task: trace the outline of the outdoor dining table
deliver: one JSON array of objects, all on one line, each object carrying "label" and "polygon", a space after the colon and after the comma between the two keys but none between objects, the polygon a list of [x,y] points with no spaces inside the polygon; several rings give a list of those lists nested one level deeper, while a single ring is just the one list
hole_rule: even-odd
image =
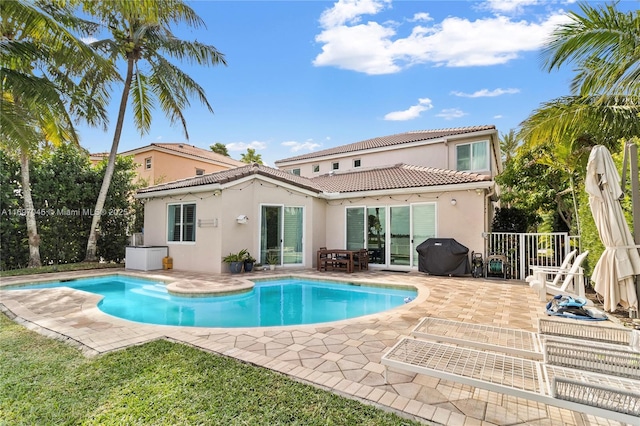
[{"label": "outdoor dining table", "polygon": [[354,270],[354,265],[360,250],[330,249],[321,249],[317,251],[317,271],[337,270],[341,270],[351,274]]}]

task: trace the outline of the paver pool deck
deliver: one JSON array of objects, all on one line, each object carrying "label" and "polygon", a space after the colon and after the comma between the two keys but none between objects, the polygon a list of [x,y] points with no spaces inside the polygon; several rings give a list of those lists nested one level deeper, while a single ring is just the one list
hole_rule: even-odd
[{"label": "paver pool deck", "polygon": [[419,272],[362,271],[351,274],[286,269],[273,271],[259,271],[237,275],[215,275],[175,270],[154,271],[104,270],[2,278],[0,286],[102,275],[122,274],[166,281],[176,292],[231,291],[247,288],[247,280],[287,276],[355,282],[415,286],[419,291],[417,299],[400,307],[378,314],[342,321],[310,325],[254,328],[221,328],[148,325],[124,320],[102,313],[96,306],[102,296],[65,288],[0,292],[0,309],[12,319],[43,334],[66,341],[91,356],[162,338],[184,343],[282,373],[295,379],[429,424],[458,425],[617,425],[620,423],[527,400],[434,378],[390,369],[386,384],[380,357],[402,337],[409,335],[414,326],[425,316],[536,331],[538,318],[545,317],[544,305],[526,283],[520,281],[429,276]]}]

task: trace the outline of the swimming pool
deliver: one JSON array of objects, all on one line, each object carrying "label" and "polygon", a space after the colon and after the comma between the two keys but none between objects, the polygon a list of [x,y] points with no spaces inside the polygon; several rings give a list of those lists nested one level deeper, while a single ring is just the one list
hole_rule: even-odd
[{"label": "swimming pool", "polygon": [[256,281],[253,290],[240,294],[206,297],[180,297],[168,293],[165,283],[124,276],[111,276],[18,287],[13,289],[39,289],[57,287],[68,287],[105,296],[97,306],[103,312],[121,318],[142,323],[202,327],[255,327],[312,324],[348,319],[384,311],[405,304],[405,300],[414,299],[418,293],[414,290],[293,278],[273,280]]}]

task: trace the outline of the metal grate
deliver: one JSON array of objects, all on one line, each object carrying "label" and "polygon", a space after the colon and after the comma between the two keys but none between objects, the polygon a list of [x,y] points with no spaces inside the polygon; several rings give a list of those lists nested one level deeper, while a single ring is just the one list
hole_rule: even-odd
[{"label": "metal grate", "polygon": [[423,374],[517,397],[521,397],[534,401],[632,424],[637,424],[640,396],[640,381],[550,365],[534,360],[513,357],[498,353],[481,351],[468,348],[404,337],[389,351],[382,358],[382,365]]},{"label": "metal grate", "polygon": [[568,321],[558,321],[542,318],[540,318],[538,323],[539,333],[543,335],[560,336],[567,338],[580,339],[585,341],[594,341],[629,346],[634,345],[633,330],[620,327],[611,327],[594,324],[593,322],[583,323],[574,320]]},{"label": "metal grate", "polygon": [[560,342],[550,341],[545,343],[545,363],[553,365],[595,372],[636,379],[640,380],[640,353],[629,350],[621,349],[613,349],[594,346],[587,348],[583,346],[569,345],[565,342]]},{"label": "metal grate", "polygon": [[560,378],[556,378],[553,383],[554,393],[554,397],[564,400],[596,407],[607,410],[614,411],[638,417],[640,417],[640,393],[636,392],[626,392],[622,390],[603,386],[599,387],[595,387],[590,384],[570,379]]},{"label": "metal grate", "polygon": [[503,352],[534,359],[543,359],[540,341],[536,333],[520,330],[486,325],[465,323],[461,322],[430,317],[426,317],[413,329],[412,335],[436,341],[470,345],[475,347]]},{"label": "metal grate", "polygon": [[462,347],[408,338],[403,338],[393,349],[383,356],[382,363],[386,365],[392,365],[397,363],[406,367],[411,366],[410,370],[417,372],[428,370],[466,378],[475,381],[517,389],[527,392],[542,394],[547,392],[543,387],[542,373],[539,362],[527,359],[511,357],[503,354],[492,352],[486,352]]}]

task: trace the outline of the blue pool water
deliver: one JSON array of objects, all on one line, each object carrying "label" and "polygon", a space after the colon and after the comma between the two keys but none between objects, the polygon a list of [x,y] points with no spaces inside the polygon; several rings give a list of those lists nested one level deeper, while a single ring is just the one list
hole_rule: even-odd
[{"label": "blue pool water", "polygon": [[38,289],[64,286],[105,296],[98,306],[101,311],[117,317],[143,323],[166,325],[214,327],[252,327],[309,324],[341,320],[381,312],[404,304],[407,298],[414,299],[417,294],[415,290],[348,284],[292,278],[256,282],[253,290],[240,294],[209,297],[180,297],[169,294],[164,283],[129,277],[114,276],[108,277],[91,278],[22,287],[17,289]]}]

